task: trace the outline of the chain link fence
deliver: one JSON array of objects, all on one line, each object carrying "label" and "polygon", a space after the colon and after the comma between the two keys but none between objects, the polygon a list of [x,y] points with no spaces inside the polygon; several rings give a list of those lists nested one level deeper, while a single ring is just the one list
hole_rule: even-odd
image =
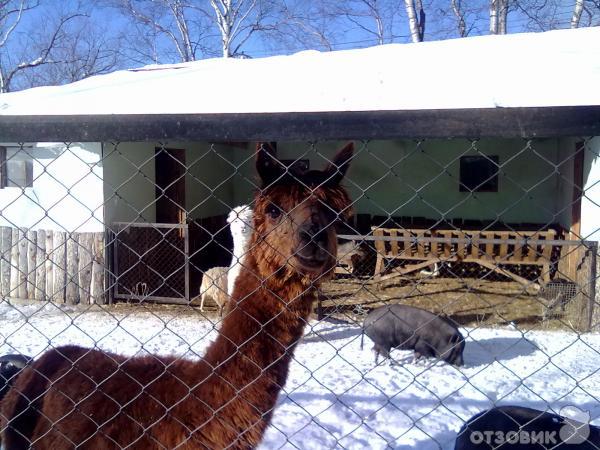
[{"label": "chain link fence", "polygon": [[[3,448],[297,448],[386,448],[453,449],[469,418],[497,405],[514,405],[565,416],[584,424],[585,448],[600,448],[596,425],[600,425],[600,307],[598,296],[599,138],[496,138],[355,140],[353,156],[337,152],[349,141],[297,140],[273,143],[184,141],[154,142],[4,142],[0,154],[0,352],[4,382],[1,415]],[[470,443],[498,449],[504,440],[490,444],[486,431],[497,431],[497,422],[470,434]],[[546,434],[541,448],[555,448],[565,436]],[[221,266],[230,282],[228,287],[207,271]],[[347,205],[336,183],[344,175],[341,185],[351,201]]]}]

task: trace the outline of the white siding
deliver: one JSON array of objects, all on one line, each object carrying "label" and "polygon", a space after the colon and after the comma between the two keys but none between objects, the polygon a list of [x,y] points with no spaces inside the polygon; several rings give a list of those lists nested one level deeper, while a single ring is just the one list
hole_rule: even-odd
[{"label": "white siding", "polygon": [[68,145],[61,143],[38,143],[24,150],[33,157],[33,186],[24,188],[16,187],[7,187],[0,190],[0,225],[4,226],[84,232],[103,230],[103,168],[101,162],[101,143],[75,143]]},{"label": "white siding", "polygon": [[594,240],[600,240],[600,137],[596,137],[588,142],[585,153],[584,192],[584,196],[582,200],[581,234],[583,239]]}]

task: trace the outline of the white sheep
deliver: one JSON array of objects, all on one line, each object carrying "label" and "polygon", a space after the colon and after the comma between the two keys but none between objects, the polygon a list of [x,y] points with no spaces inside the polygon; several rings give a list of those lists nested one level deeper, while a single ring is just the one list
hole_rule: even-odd
[{"label": "white sheep", "polygon": [[249,205],[242,205],[234,208],[229,214],[227,218],[233,238],[233,252],[227,279],[227,292],[230,297],[233,293],[233,289],[243,263],[243,259],[248,249],[249,242],[253,229],[253,211]]},{"label": "white sheep", "polygon": [[215,302],[219,309],[219,314],[222,318],[224,308],[229,298],[227,292],[228,272],[230,267],[213,267],[204,272],[200,289],[200,296],[201,300],[200,305],[200,309],[202,312],[205,300],[209,299]]}]

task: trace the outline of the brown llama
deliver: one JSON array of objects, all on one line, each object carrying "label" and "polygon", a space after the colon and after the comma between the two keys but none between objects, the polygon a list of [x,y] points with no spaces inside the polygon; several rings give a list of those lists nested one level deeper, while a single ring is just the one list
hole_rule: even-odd
[{"label": "brown llama", "polygon": [[2,445],[7,449],[138,449],[250,449],[258,445],[271,419],[278,395],[286,380],[293,351],[301,338],[313,303],[315,287],[335,268],[336,242],[334,220],[350,214],[350,198],[340,184],[354,151],[351,142],[340,151],[324,171],[311,170],[301,173],[286,169],[275,157],[275,149],[266,143],[258,146],[256,167],[263,184],[255,197],[254,230],[248,252],[232,296],[230,310],[224,319],[217,338],[208,348],[204,358],[196,362],[172,357],[149,356],[129,358],[116,354],[73,346],[65,346],[50,350],[22,371],[1,404]]}]

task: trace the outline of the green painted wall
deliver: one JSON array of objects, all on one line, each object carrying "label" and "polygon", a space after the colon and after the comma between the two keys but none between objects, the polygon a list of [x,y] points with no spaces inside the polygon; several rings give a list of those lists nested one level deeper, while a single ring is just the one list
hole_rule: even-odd
[{"label": "green painted wall", "polygon": [[226,146],[218,144],[169,142],[160,144],[149,142],[139,142],[135,143],[121,143],[116,146],[109,143],[104,144],[105,181],[104,192],[106,203],[106,215],[107,223],[136,221],[145,222],[154,222],[156,217],[155,198],[155,163],[154,156],[156,147],[186,149],[186,163],[188,170],[186,177],[186,207],[190,218],[205,217],[228,212],[232,201],[233,186],[225,180],[233,175],[234,171],[229,161],[232,157],[232,150]]},{"label": "green painted wall", "polygon": [[116,146],[111,143],[103,143],[103,155],[105,167],[104,176],[105,216],[107,225],[115,222],[129,222],[133,221],[146,222],[153,222],[155,218],[154,197],[154,145],[147,143],[122,143]]},{"label": "green painted wall", "polygon": [[[475,142],[464,140],[429,140],[419,143],[415,141],[372,141],[367,144],[356,142],[356,155],[345,184],[351,192],[356,212],[377,215],[410,216],[434,219],[445,219],[459,218],[477,220],[498,220],[509,222],[553,223],[559,220],[560,200],[556,195],[559,177],[555,170],[559,156],[558,140],[540,140],[529,143],[520,139],[508,139],[496,140],[488,139]],[[459,191],[459,160],[461,155],[497,155],[501,164],[498,193],[467,193]],[[344,142],[327,142],[311,146],[299,143],[279,143],[278,150],[281,158],[308,158],[311,162],[311,168],[322,168]],[[234,199],[239,203],[249,198],[248,183],[242,181],[234,187]],[[236,151],[237,164],[248,159],[251,151]],[[247,161],[240,169],[247,176],[251,176],[252,166]]]},{"label": "green painted wall", "polygon": [[[499,220],[504,222],[561,223],[568,227],[570,218],[571,186],[568,178],[572,173],[571,160],[568,156],[573,147],[571,141],[551,139],[530,141],[519,139],[484,139],[479,141],[457,140],[428,140],[420,143],[411,140],[356,142],[356,156],[345,182],[355,202],[355,212],[377,215],[407,216],[441,219]],[[186,178],[187,207],[193,219],[228,212],[231,207],[250,201],[257,185],[254,167],[254,143],[244,147],[236,146],[168,142],[165,147],[185,148],[189,172]],[[108,220],[153,220],[155,216],[154,205],[154,143],[121,143],[116,150],[109,144],[104,145],[107,216]],[[497,155],[501,166],[498,193],[467,193],[459,191],[459,160],[461,155]],[[280,159],[310,159],[311,168],[322,168],[344,142],[322,142],[315,145],[304,143],[278,143]],[[121,201],[110,192],[115,187]]]}]

